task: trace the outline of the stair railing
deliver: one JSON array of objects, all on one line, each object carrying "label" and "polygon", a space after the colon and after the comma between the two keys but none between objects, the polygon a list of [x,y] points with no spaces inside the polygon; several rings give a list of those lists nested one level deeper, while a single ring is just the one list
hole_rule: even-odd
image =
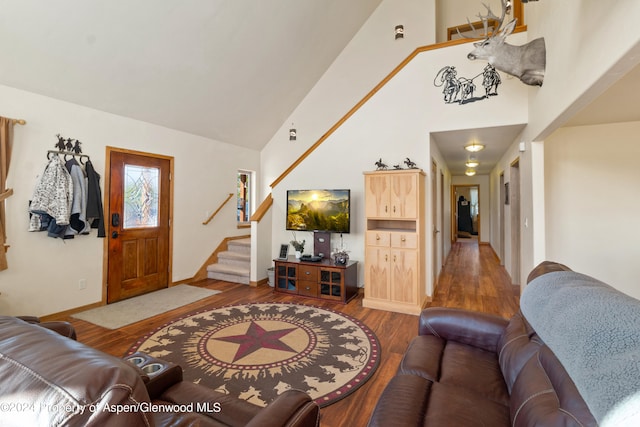
[{"label": "stair railing", "polygon": [[209,216],[207,220],[206,220],[201,224],[206,225],[218,214],[218,213],[229,201],[233,197],[234,193],[229,193],[227,197],[215,211]]},{"label": "stair railing", "polygon": [[255,221],[260,222],[263,217],[269,209],[273,203],[272,193],[269,193],[262,203],[260,205],[258,208],[251,217],[249,221]]}]

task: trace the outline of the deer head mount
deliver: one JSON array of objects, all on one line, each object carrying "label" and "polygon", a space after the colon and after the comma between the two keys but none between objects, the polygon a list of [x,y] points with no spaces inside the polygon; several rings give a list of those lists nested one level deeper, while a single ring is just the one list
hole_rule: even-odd
[{"label": "deer head mount", "polygon": [[[484,29],[484,40],[474,43],[475,49],[467,55],[468,59],[473,60],[480,59],[488,61],[494,68],[519,78],[524,84],[542,86],[546,65],[546,50],[544,38],[539,38],[521,46],[516,46],[506,43],[506,38],[514,31],[516,24],[516,19],[511,20],[503,29],[504,20],[511,7],[511,3],[506,0],[501,0],[502,8],[501,17],[497,17],[491,10],[490,6],[483,4],[487,10],[487,15],[478,15],[481,19]],[[492,20],[497,23],[490,35],[488,30]],[[457,31],[460,36],[466,38],[479,38],[466,36]],[[478,32],[469,21],[474,34]]]}]

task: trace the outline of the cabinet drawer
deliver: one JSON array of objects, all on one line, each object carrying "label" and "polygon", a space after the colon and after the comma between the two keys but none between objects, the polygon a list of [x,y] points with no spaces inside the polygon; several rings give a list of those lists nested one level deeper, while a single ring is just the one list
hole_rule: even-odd
[{"label": "cabinet drawer", "polygon": [[416,233],[392,232],[390,237],[391,241],[391,247],[398,248],[416,249],[418,240]]},{"label": "cabinet drawer", "polygon": [[317,267],[315,266],[300,265],[299,267],[299,271],[298,276],[299,280],[310,281],[317,281]]},{"label": "cabinet drawer", "polygon": [[301,280],[299,283],[298,291],[299,295],[303,295],[317,297],[318,295],[318,286],[317,282],[309,281],[305,280]]},{"label": "cabinet drawer", "polygon": [[366,231],[366,246],[372,246],[389,247],[390,241],[390,233],[383,231]]}]

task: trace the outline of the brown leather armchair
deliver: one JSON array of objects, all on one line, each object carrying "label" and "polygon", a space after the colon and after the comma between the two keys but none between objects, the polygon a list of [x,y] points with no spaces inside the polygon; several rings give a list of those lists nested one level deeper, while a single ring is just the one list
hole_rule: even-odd
[{"label": "brown leather armchair", "polygon": [[77,338],[75,330],[72,325],[68,322],[60,321],[51,321],[41,322],[40,318],[35,316],[18,316],[19,319],[23,320],[28,323],[35,324],[50,330],[54,331],[60,335],[76,340]]},{"label": "brown leather armchair", "polygon": [[319,408],[304,392],[289,389],[264,409],[247,402],[192,383],[182,381],[182,370],[178,367],[170,370],[170,375],[159,382],[154,380],[153,397],[148,390],[149,376],[131,363],[104,353],[68,338],[74,335],[60,323],[39,322],[33,318],[20,319],[13,317],[0,316],[0,406],[2,426],[48,425],[71,426],[204,426],[317,427],[319,418]]}]

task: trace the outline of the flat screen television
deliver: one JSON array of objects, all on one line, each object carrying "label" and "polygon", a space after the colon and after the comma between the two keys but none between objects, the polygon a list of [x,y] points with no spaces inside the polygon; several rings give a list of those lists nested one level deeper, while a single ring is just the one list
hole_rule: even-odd
[{"label": "flat screen television", "polygon": [[346,189],[332,190],[287,190],[287,210],[286,229],[296,231],[318,231],[336,233],[350,233],[350,190]]}]

